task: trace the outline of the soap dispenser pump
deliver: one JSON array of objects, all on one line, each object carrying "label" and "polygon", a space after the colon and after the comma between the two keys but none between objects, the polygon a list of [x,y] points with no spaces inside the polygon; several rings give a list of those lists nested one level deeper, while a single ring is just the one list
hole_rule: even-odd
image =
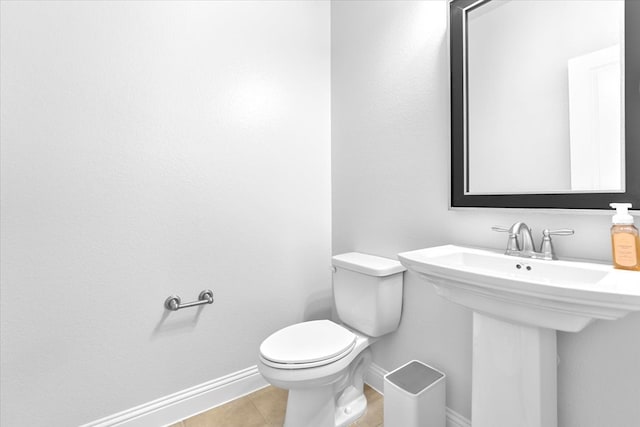
[{"label": "soap dispenser pump", "polygon": [[628,213],[628,209],[633,206],[629,203],[610,203],[611,207],[617,210],[612,219],[613,224],[611,228],[613,263],[615,268],[629,270],[640,270],[640,241],[638,229],[633,224],[634,220],[632,215]]}]

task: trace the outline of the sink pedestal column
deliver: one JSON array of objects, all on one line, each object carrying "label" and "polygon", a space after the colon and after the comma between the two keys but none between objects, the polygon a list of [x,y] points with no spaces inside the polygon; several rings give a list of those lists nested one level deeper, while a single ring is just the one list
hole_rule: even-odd
[{"label": "sink pedestal column", "polygon": [[557,367],[556,330],[522,325],[501,320],[475,312],[473,318],[472,427],[557,427]]}]

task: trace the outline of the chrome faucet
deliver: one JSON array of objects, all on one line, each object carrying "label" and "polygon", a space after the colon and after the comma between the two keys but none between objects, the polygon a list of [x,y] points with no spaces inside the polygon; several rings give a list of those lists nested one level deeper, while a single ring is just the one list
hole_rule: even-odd
[{"label": "chrome faucet", "polygon": [[540,250],[539,252],[536,251],[530,228],[523,222],[516,222],[509,228],[494,226],[492,230],[500,232],[507,232],[509,236],[505,255],[548,260],[553,260],[557,259],[551,240],[551,235],[573,235],[575,230],[569,229],[562,229],[554,230],[544,229]]}]

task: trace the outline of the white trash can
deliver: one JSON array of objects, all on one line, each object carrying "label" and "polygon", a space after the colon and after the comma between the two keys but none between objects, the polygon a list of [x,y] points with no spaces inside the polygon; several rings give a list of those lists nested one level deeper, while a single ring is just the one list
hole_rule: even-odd
[{"label": "white trash can", "polygon": [[446,397],[445,374],[417,360],[413,360],[384,376],[384,427],[445,427],[446,421]]}]

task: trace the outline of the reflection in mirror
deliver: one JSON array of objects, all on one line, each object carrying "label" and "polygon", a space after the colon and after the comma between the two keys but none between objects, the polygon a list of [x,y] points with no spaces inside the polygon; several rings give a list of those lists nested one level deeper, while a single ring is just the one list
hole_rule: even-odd
[{"label": "reflection in mirror", "polygon": [[622,191],[621,106],[622,102],[621,51],[623,47],[624,2],[620,1],[586,1],[576,7],[576,1],[495,0],[469,10],[467,16],[467,51],[468,153],[469,193],[483,194],[506,193],[591,191]]},{"label": "reflection in mirror", "polygon": [[628,201],[640,208],[640,169],[634,166],[640,162],[640,124],[638,120],[624,120],[640,116],[640,60],[636,47],[640,42],[640,1],[620,0],[450,0],[450,15],[452,171],[451,206],[605,209],[610,201]]}]

